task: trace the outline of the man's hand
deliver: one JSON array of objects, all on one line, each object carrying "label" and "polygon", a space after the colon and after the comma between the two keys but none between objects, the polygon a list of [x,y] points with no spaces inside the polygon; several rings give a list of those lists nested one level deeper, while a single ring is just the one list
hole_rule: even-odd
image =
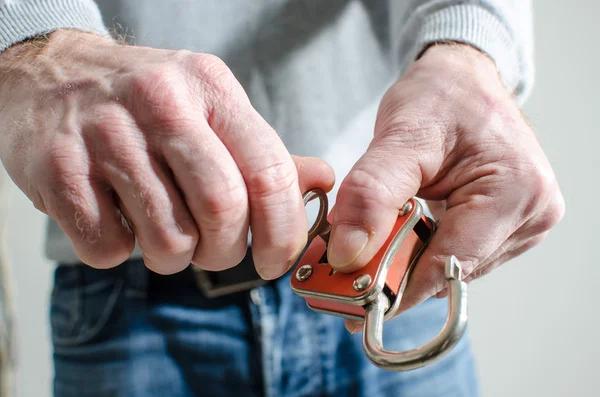
[{"label": "man's hand", "polygon": [[69,31],[56,31],[41,49],[27,43],[15,46],[0,56],[1,81],[0,86],[0,156],[9,174],[37,208],[57,220],[72,242],[79,259],[92,266],[102,268],[115,266],[126,260],[131,253],[137,238],[147,266],[158,273],[166,274],[179,271],[192,263],[209,270],[219,270],[237,265],[246,252],[249,225],[252,229],[254,258],[259,272],[266,279],[278,277],[288,269],[304,246],[307,236],[307,224],[301,193],[312,187],[332,188],[333,170],[319,159],[292,158],[275,132],[253,109],[243,89],[226,66],[216,56],[126,46],[97,36]]},{"label": "man's hand", "polygon": [[548,230],[559,222],[564,213],[564,202],[551,167],[534,134],[512,97],[502,84],[495,66],[488,57],[467,45],[438,45],[430,48],[385,95],[380,105],[373,142],[342,183],[338,194],[328,255],[330,264],[341,271],[353,271],[365,265],[381,247],[391,230],[404,203],[413,196],[444,203],[445,211],[441,217],[436,234],[417,265],[403,298],[402,310],[406,310],[432,296],[443,296],[444,280],[444,260],[453,253],[463,264],[466,281],[473,280],[537,244],[544,238]]}]

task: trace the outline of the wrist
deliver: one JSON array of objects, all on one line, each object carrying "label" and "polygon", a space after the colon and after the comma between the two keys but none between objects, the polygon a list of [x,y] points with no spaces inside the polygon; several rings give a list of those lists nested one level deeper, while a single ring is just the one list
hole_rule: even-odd
[{"label": "wrist", "polygon": [[10,66],[26,63],[30,64],[36,62],[37,58],[43,55],[46,58],[67,57],[88,52],[90,48],[99,49],[105,47],[119,45],[116,41],[96,34],[67,29],[61,29],[53,32],[47,35],[39,35],[15,44],[0,54],[0,69],[13,68]]},{"label": "wrist", "polygon": [[119,60],[112,56],[110,52],[121,46],[118,42],[95,34],[69,30],[58,30],[47,36],[40,36],[30,40],[13,45],[0,55],[0,72],[4,76],[0,81],[0,108],[5,104],[7,100],[18,101],[28,100],[35,97],[32,92],[54,90],[59,96],[65,87],[73,87],[84,86],[98,80],[101,76],[111,72],[119,67]]},{"label": "wrist", "polygon": [[492,58],[477,48],[468,44],[457,42],[439,42],[431,45],[426,48],[415,62],[415,67],[421,67],[438,76],[446,76],[441,79],[448,82],[462,82],[465,84],[480,82],[479,86],[482,88],[496,89],[500,88],[503,92],[508,92],[502,80],[500,72]]},{"label": "wrist", "polygon": [[14,45],[9,48],[0,55],[0,70],[5,77],[0,84],[1,89],[13,86],[23,81],[38,82],[54,82],[75,77],[80,74],[94,69],[94,64],[98,64],[100,59],[110,59],[110,57],[100,55],[113,48],[121,46],[119,43],[109,38],[90,33],[66,29],[55,31],[48,35],[41,35]]},{"label": "wrist", "polygon": [[469,69],[473,69],[489,71],[495,74],[499,74],[495,63],[489,56],[475,47],[467,43],[456,42],[452,41],[444,41],[431,44],[422,51],[416,61],[423,60],[430,61],[438,63],[441,67],[447,67],[451,70],[458,69],[462,70]]}]

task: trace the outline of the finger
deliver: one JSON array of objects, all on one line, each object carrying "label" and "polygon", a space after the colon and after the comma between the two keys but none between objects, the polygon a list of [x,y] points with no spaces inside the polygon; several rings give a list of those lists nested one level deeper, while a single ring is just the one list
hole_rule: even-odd
[{"label": "finger", "polygon": [[333,168],[327,163],[319,158],[309,157],[304,157],[292,155],[292,158],[296,166],[299,180],[300,191],[304,193],[313,188],[320,188],[327,192],[328,192],[333,188],[335,181],[335,174]]},{"label": "finger", "polygon": [[446,298],[448,295],[449,291],[447,287],[445,287],[435,295],[434,296],[435,298],[440,299]]},{"label": "finger", "polygon": [[145,266],[159,274],[172,274],[180,271],[187,267],[191,262],[198,237],[196,226],[187,208],[178,191],[164,169],[152,160],[146,162],[146,169],[115,169],[108,177],[122,203],[123,213],[130,223],[144,257]]},{"label": "finger", "polygon": [[[251,217],[252,243],[253,257],[259,273],[263,279],[276,279],[288,270],[306,242],[306,220],[302,198],[299,188],[297,170],[289,154],[275,133],[260,118],[249,115],[250,120],[247,124],[261,130],[243,135],[247,137],[258,136],[258,138],[246,139],[239,137],[244,141],[240,146],[229,143],[228,148],[235,158],[244,178],[248,192]],[[230,130],[239,130],[243,128],[240,124],[236,127],[232,125]],[[242,150],[241,145],[248,149]]]},{"label": "finger", "polygon": [[[483,276],[502,264],[522,254],[536,245],[545,238],[545,234],[533,237],[527,240],[523,240],[513,237],[510,238],[489,257],[487,261],[478,266],[474,271],[463,280],[468,283],[475,279]],[[345,325],[349,333],[356,333],[362,331],[364,321],[346,320]],[[398,311],[395,316],[399,315],[415,305],[414,303],[403,297]],[[439,299],[447,298],[449,291],[447,287],[443,286],[441,290],[431,296]],[[416,282],[412,277],[408,285]]]},{"label": "finger", "polygon": [[484,196],[471,196],[465,203],[457,204],[452,202],[453,197],[460,196],[461,188],[451,195],[448,201],[449,208],[440,220],[436,233],[415,267],[409,283],[403,296],[401,311],[407,310],[441,291],[445,286],[445,277],[444,266],[446,258],[454,254],[461,263],[465,276],[483,263],[485,259],[493,255],[515,230],[515,220],[519,215],[511,210],[512,198],[492,198]]},{"label": "finger", "polygon": [[198,238],[198,231],[191,215],[177,188],[164,166],[151,158],[152,148],[148,147],[134,120],[120,108],[111,109],[111,116],[99,117],[103,122],[94,126],[87,136],[95,135],[88,145],[97,145],[101,147],[97,152],[96,160],[98,169],[114,189],[119,198],[124,214],[130,223],[144,257],[146,266],[159,274],[171,274],[182,270],[190,264]]},{"label": "finger", "polygon": [[203,118],[191,115],[193,123],[179,123],[177,131],[168,134],[169,138],[162,144],[162,152],[173,173],[179,187],[199,229],[200,239],[193,256],[192,263],[206,270],[217,271],[230,268],[240,263],[247,251],[249,222],[249,211],[247,190],[241,174],[235,162],[227,149]]},{"label": "finger", "polygon": [[[548,233],[546,232],[524,239],[519,236],[523,232],[520,230],[516,232],[504,243],[489,257],[466,277],[462,281],[469,283],[474,280],[483,277],[499,266],[519,256],[532,248],[544,240]],[[442,299],[447,297],[449,292],[448,288],[444,287],[441,291],[434,295],[435,298]]]},{"label": "finger", "polygon": [[346,319],[344,322],[345,327],[348,332],[352,334],[356,334],[357,333],[362,332],[364,325],[364,321],[352,320]]},{"label": "finger", "polygon": [[[516,257],[532,248],[546,238],[551,228],[558,222],[557,211],[564,203],[561,203],[562,198],[559,194],[558,196],[551,197],[547,205],[522,224],[496,251],[482,261],[470,274],[466,274],[465,281],[470,282],[470,281],[484,276],[500,265]],[[444,297],[444,295],[437,295]]]},{"label": "finger", "polygon": [[[515,237],[522,239],[527,239],[539,235],[546,235],[549,230],[559,223],[564,215],[565,207],[565,200],[556,187],[556,194],[549,194],[549,197],[544,204],[539,204],[539,210],[537,211],[520,226],[518,231],[515,233]],[[539,198],[537,202],[541,202]]]},{"label": "finger", "polygon": [[469,283],[474,280],[483,277],[499,266],[523,254],[539,244],[546,238],[548,233],[546,232],[520,242],[521,243],[508,250],[505,249],[499,250],[502,254],[498,255],[494,255],[493,259],[488,261],[480,266],[468,275],[464,280],[465,282]]},{"label": "finger", "polygon": [[217,88],[215,104],[209,111],[210,125],[231,153],[243,176],[248,193],[250,209],[250,224],[252,232],[252,249],[254,262],[261,277],[265,279],[277,278],[287,271],[306,243],[307,222],[302,197],[298,183],[298,175],[294,162],[277,134],[257,113],[252,107],[241,86],[230,76],[231,81],[223,83]]},{"label": "finger", "polygon": [[384,139],[372,145],[362,158],[356,163],[342,183],[338,192],[328,253],[329,264],[340,271],[349,272],[357,270],[367,264],[387,239],[398,216],[399,210],[406,202],[417,193],[421,180],[420,168],[417,160],[403,154],[398,145]]},{"label": "finger", "polygon": [[[544,232],[524,240],[515,233],[484,262],[469,274],[463,281],[467,283],[484,276],[499,266],[521,255],[537,245],[546,238],[548,232]],[[364,322],[355,320],[345,320],[345,326],[349,333],[354,333],[361,332],[363,328]],[[404,299],[404,296],[396,316],[416,305],[409,299]],[[442,299],[447,298],[449,291],[445,285],[442,289],[432,296],[438,299]],[[409,286],[413,283],[417,282],[412,277]],[[405,296],[410,293],[406,292]]]},{"label": "finger", "polygon": [[40,192],[44,206],[49,216],[56,220],[71,242],[74,250],[79,259],[84,263],[95,268],[108,268],[116,266],[125,261],[130,255],[134,247],[134,236],[114,202],[112,190],[100,182],[92,181],[88,172],[89,168],[89,161],[69,153],[65,148],[69,147],[66,143],[60,145],[60,155],[54,156],[57,151],[51,151],[50,156],[54,158],[48,162],[46,184],[45,188]]},{"label": "finger", "polygon": [[445,200],[425,200],[426,204],[430,211],[433,219],[435,220],[439,220],[442,216],[446,210],[446,204]]},{"label": "finger", "polygon": [[[217,76],[200,79],[193,73],[198,73],[204,59],[211,56],[193,55],[188,58],[197,63],[189,65],[196,68],[186,73],[175,72],[170,69],[159,69],[146,75],[139,76],[130,89],[138,94],[132,97],[128,106],[136,116],[137,121],[172,171],[174,180],[193,218],[200,235],[191,262],[205,270],[218,271],[235,266],[242,260],[247,250],[249,219],[248,197],[244,181],[236,163],[228,150],[209,123],[215,113],[208,108],[220,109],[221,105],[217,103],[208,106],[207,102],[216,101],[216,92],[210,92],[210,84],[218,80]],[[212,71],[218,75],[220,71],[216,68]],[[212,69],[205,64],[204,69]]]}]

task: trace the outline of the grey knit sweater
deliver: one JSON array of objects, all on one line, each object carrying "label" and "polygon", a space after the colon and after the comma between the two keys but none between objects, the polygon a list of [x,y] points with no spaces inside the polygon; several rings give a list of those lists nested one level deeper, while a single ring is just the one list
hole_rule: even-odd
[{"label": "grey knit sweater", "polygon": [[[0,0],[0,51],[26,38],[61,28],[72,28],[104,35],[124,32],[133,44],[162,48],[181,49],[216,54],[227,63],[246,90],[254,106],[282,137],[290,152],[294,154],[326,157],[333,167],[345,160],[346,153],[329,154],[326,150],[344,138],[342,132],[352,127],[356,115],[377,101],[390,83],[401,74],[425,46],[436,41],[451,40],[469,43],[487,53],[496,63],[507,86],[515,92],[520,103],[526,98],[533,82],[531,4],[526,0],[265,0],[258,1],[238,0],[97,0]],[[54,221],[49,220],[46,248],[49,258],[63,263],[76,263],[77,259],[67,238]],[[359,152],[365,149],[363,141],[357,140],[353,149]],[[366,137],[372,135],[372,129],[363,131]]]}]

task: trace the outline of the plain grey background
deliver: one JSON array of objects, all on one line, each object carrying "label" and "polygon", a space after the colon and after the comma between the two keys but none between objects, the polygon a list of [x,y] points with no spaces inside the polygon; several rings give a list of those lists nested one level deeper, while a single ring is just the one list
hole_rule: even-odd
[{"label": "plain grey background", "polygon": [[[600,137],[596,128],[600,103],[600,84],[596,72],[600,67],[597,17],[600,13],[600,3],[592,0],[563,1],[555,0],[538,1],[534,4],[536,45],[536,86],[524,110],[536,129],[541,143],[554,166],[567,203],[566,217],[541,245],[470,286],[469,317],[475,352],[477,356],[483,394],[487,397],[514,396],[597,396],[600,389],[600,358],[599,328],[596,287],[600,276],[600,266],[596,259],[595,245],[600,243],[596,225],[600,219],[597,211]],[[52,264],[43,257],[44,218],[15,188],[8,218],[8,245],[17,285],[17,317],[19,328],[19,366],[17,382],[20,397],[50,397],[52,375],[47,312],[47,304],[51,286]],[[363,123],[370,122],[375,106],[363,118]]]}]

